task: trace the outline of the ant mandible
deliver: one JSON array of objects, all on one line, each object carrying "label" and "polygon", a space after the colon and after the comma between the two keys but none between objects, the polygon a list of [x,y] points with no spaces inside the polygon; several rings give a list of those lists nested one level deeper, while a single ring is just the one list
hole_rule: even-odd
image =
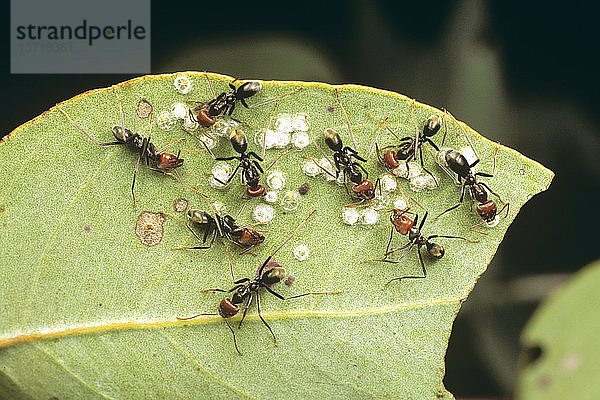
[{"label": "ant mandible", "polygon": [[[369,160],[360,156],[355,148],[344,146],[339,134],[330,128],[325,129],[324,133],[326,145],[334,152],[333,157],[333,163],[316,142],[310,125],[307,120],[312,139],[319,152],[336,168],[335,178],[338,179],[341,172],[343,175],[345,188],[350,197],[358,199],[359,202],[368,201],[374,199],[377,188],[379,184],[379,178],[374,185],[368,178],[368,173],[364,167],[359,163],[353,160],[352,158],[365,162]],[[335,92],[337,100],[345,116],[351,138],[354,144],[354,138],[347,115],[339,98],[337,88]],[[309,158],[327,174],[334,177],[332,173],[318,164],[316,160]],[[352,194],[348,191],[347,178],[353,183],[352,189]],[[365,173],[364,180],[361,170]]]},{"label": "ant mandible", "polygon": [[246,104],[246,99],[255,95],[262,89],[262,84],[258,81],[246,81],[237,88],[234,84],[239,78],[234,79],[233,81],[228,83],[231,90],[228,92],[223,92],[217,96],[207,75],[204,74],[209,86],[213,99],[207,102],[203,102],[193,101],[199,104],[192,110],[190,110],[190,118],[203,127],[209,127],[215,124],[216,120],[215,117],[222,115],[226,115],[231,116],[235,108],[236,103],[239,101],[245,108],[250,109],[267,103],[284,97],[301,89],[300,87],[282,96],[265,100],[251,105]]},{"label": "ant mandible", "polygon": [[[436,151],[440,151],[438,147],[431,139],[439,130],[441,126],[439,116],[433,113],[426,121],[421,132],[417,128],[415,137],[408,136],[400,138],[388,127],[386,127],[388,131],[398,138],[399,143],[394,145],[386,146],[380,149],[376,141],[377,135],[375,139],[375,146],[377,155],[379,160],[390,173],[400,166],[400,161],[405,161],[408,171],[408,162],[412,160],[416,160],[418,152],[421,166],[425,172],[431,176],[437,184],[437,179],[424,165],[422,150],[423,145],[429,143]],[[412,116],[415,127],[417,127],[414,114],[415,103],[413,99],[412,108]],[[381,157],[380,150],[389,149]],[[370,116],[384,125],[386,121],[379,121],[376,117]]]},{"label": "ant mandible", "polygon": [[277,345],[276,337],[273,331],[261,314],[259,289],[263,288],[276,297],[281,300],[288,300],[309,295],[326,294],[337,294],[342,292],[336,291],[311,292],[285,297],[271,289],[271,286],[281,281],[285,277],[286,273],[285,269],[277,263],[271,261],[272,257],[285,245],[308,220],[317,210],[313,210],[305,220],[301,222],[288,238],[267,257],[257,271],[254,279],[248,278],[244,278],[234,281],[234,285],[230,290],[216,289],[207,289],[202,292],[210,292],[233,293],[232,298],[226,297],[220,302],[218,313],[204,313],[185,318],[176,317],[179,320],[188,320],[205,315],[219,315],[223,318],[233,335],[234,346],[238,354],[242,355],[238,347],[234,331],[229,323],[228,319],[237,315],[240,310],[240,305],[245,303],[243,313],[238,328],[240,328],[253,299],[256,298],[257,308],[259,317],[263,323],[268,329],[273,337],[275,345]]},{"label": "ant mandible", "polygon": [[[395,209],[391,210],[390,220],[392,224],[390,236],[383,259],[366,260],[365,262],[374,261],[392,263],[400,263],[405,256],[412,250],[415,245],[417,246],[417,251],[423,275],[407,275],[391,279],[383,287],[387,287],[393,281],[405,279],[417,279],[426,278],[427,274],[422,255],[421,249],[424,245],[428,254],[435,259],[440,259],[445,255],[445,250],[443,246],[437,243],[431,242],[431,239],[438,238],[451,238],[464,240],[475,244],[478,241],[472,241],[466,238],[462,237],[446,235],[431,235],[426,237],[422,233],[422,229],[428,216],[428,212],[425,213],[417,229],[416,225],[419,217],[417,213],[409,212],[409,208],[403,210]],[[409,242],[404,245],[390,251],[390,247],[394,232],[395,231],[405,236],[408,235]],[[403,249],[407,249],[398,260],[389,260],[388,256]],[[413,221],[406,215],[407,213],[414,214],[415,217]]]},{"label": "ant mandible", "polygon": [[[151,142],[152,112],[150,115],[148,137],[144,138],[140,135],[132,132],[128,129],[124,127],[124,119],[122,105],[120,98],[113,87],[113,92],[118,99],[121,124],[113,126],[112,132],[117,141],[112,142],[100,143],[93,138],[75,122],[71,118],[58,104],[56,106],[59,111],[64,114],[73,126],[74,126],[94,143],[101,146],[120,145],[128,145],[132,148],[138,151],[139,155],[135,166],[131,190],[134,208],[136,204],[135,199],[134,188],[138,169],[141,159],[143,158],[148,169],[168,175],[173,176],[168,172],[172,170],[177,174],[176,169],[182,165],[185,160],[179,157],[180,150],[177,155],[165,152],[169,147],[185,139],[178,140],[158,150],[155,145]],[[157,168],[150,166],[153,162]],[[175,178],[181,182],[179,178]]]}]

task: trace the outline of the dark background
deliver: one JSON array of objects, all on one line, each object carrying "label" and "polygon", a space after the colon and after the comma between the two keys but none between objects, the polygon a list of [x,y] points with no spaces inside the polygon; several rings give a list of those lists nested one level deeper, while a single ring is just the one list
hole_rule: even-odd
[{"label": "dark background", "polygon": [[[572,273],[598,257],[596,228],[599,220],[594,201],[598,199],[600,144],[598,102],[600,61],[597,56],[599,32],[596,12],[574,2],[565,5],[514,3],[502,1],[413,2],[379,1],[273,3],[266,6],[252,2],[222,2],[220,10],[195,2],[152,2],[152,74],[185,70],[205,70],[248,78],[326,81],[330,83],[356,83],[395,91],[440,108],[444,107],[489,138],[516,149],[557,173],[550,190],[529,202],[509,230],[494,261],[463,308],[454,326],[447,357],[446,387],[457,396],[510,396],[515,381],[519,346],[517,337],[541,298]],[[0,137],[61,101],[93,88],[104,87],[134,77],[129,75],[10,75],[9,6],[7,1],[1,17],[6,32],[1,41],[5,56],[0,67],[0,83],[3,95],[0,124]]]}]

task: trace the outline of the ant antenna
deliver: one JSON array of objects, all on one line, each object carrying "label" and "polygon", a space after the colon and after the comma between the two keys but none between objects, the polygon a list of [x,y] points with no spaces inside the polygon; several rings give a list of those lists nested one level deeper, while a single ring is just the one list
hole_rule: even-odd
[{"label": "ant antenna", "polygon": [[335,92],[337,101],[345,117],[347,124],[349,132],[353,145],[354,150],[357,151],[357,148],[354,136],[352,131],[351,128],[347,114],[339,98],[338,91],[336,87]]},{"label": "ant antenna", "polygon": [[316,211],[316,209],[315,209],[301,222],[285,241],[278,247],[269,256],[261,266],[257,274],[257,276],[261,276],[264,268],[274,255],[287,243],[288,243],[297,232],[308,220]]},{"label": "ant antenna", "polygon": [[265,130],[263,137],[262,151],[261,156],[264,160],[265,157],[266,147],[266,140],[267,132],[269,129],[271,125],[272,119],[274,115],[276,109],[278,105],[277,101],[269,117],[269,121]]},{"label": "ant antenna", "polygon": [[367,161],[369,160],[377,141],[379,135],[383,127],[384,125],[385,127],[387,120],[388,122],[389,117],[387,117],[382,121],[372,116],[371,114],[367,113],[368,115],[379,122],[379,127],[376,134],[374,139],[370,147],[369,152],[366,159]]}]

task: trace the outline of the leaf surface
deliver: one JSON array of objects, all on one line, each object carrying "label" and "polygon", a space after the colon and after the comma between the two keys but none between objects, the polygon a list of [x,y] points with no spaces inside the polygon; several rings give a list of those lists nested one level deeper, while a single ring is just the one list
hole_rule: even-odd
[{"label": "leaf surface", "polygon": [[579,272],[566,284],[557,290],[540,306],[526,326],[521,339],[527,350],[523,355],[522,360],[527,362],[522,365],[517,388],[518,398],[525,400],[534,399],[562,399],[566,398],[589,399],[599,398],[600,391],[594,383],[600,372],[598,361],[600,354],[600,346],[597,339],[597,333],[600,328],[598,313],[600,302],[596,294],[600,279],[600,262],[596,261]]},{"label": "leaf surface", "polygon": [[[133,211],[130,186],[137,153],[121,146],[99,147],[88,141],[55,107],[15,130],[0,146],[0,225],[0,265],[3,282],[0,291],[0,384],[10,398],[352,398],[388,397],[417,399],[453,397],[443,387],[445,353],[455,314],[492,258],[512,219],[527,200],[549,186],[553,173],[511,149],[490,142],[465,125],[448,118],[446,146],[458,149],[467,146],[463,129],[482,159],[475,170],[490,172],[496,148],[497,176],[483,179],[510,205],[509,215],[481,236],[468,230],[481,220],[469,210],[469,196],[460,208],[432,222],[432,218],[457,202],[461,191],[425,152],[426,167],[438,177],[441,186],[433,191],[411,192],[405,180],[399,180],[407,192],[430,210],[423,233],[466,236],[480,243],[439,238],[447,251],[443,259],[435,262],[424,254],[428,278],[395,282],[383,291],[382,284],[397,276],[421,273],[415,250],[399,264],[361,263],[382,256],[390,233],[389,214],[380,214],[380,222],[372,228],[344,225],[339,214],[350,201],[343,187],[302,174],[302,154],[321,159],[314,145],[287,153],[273,168],[286,174],[286,189],[295,189],[307,181],[311,188],[296,211],[285,213],[275,204],[276,217],[267,227],[265,245],[253,255],[232,254],[236,278],[252,277],[260,264],[314,208],[318,211],[274,258],[296,279],[291,287],[280,285],[274,289],[286,296],[309,291],[344,291],[335,295],[308,296],[284,302],[266,293],[261,293],[261,311],[279,338],[277,347],[252,306],[237,338],[243,357],[235,353],[230,332],[219,316],[206,316],[187,322],[176,321],[178,316],[215,312],[222,296],[200,290],[232,287],[224,249],[218,242],[211,250],[171,250],[177,246],[198,244],[186,228],[167,217],[163,242],[151,248],[141,244],[134,232],[139,211],[171,211],[175,198],[188,198],[191,207],[206,209],[204,200],[172,179],[140,166],[136,183],[137,210]],[[121,83],[115,88],[123,103],[125,127],[147,136],[148,120],[136,116],[136,105],[143,96],[155,107],[152,140],[159,147],[185,136],[185,149],[204,148],[178,125],[166,131],[156,125],[159,114],[186,100],[207,100],[212,97],[202,73],[189,72],[194,87],[187,96],[173,89],[175,75],[148,76]],[[397,132],[414,136],[413,100],[392,92],[352,85],[337,86],[361,155],[367,154],[380,125],[367,114],[383,119]],[[278,102],[275,114],[306,112],[321,148],[327,149],[321,134],[329,126],[339,132],[345,145],[352,143],[332,85],[317,83],[263,81],[263,90],[247,102],[253,103],[303,88]],[[98,88],[60,104],[63,109],[100,143],[113,140],[111,128],[121,123],[114,91]],[[211,189],[206,175],[215,163],[206,153],[181,153],[186,162],[179,170],[182,180],[224,204],[233,216],[239,211],[242,188],[237,178],[226,192]],[[268,124],[274,103],[248,110],[238,105],[233,115],[253,127],[245,127],[250,149],[259,152],[253,135]],[[415,102],[414,117],[420,127],[431,113],[445,113]],[[373,154],[365,165],[372,181],[385,173]],[[228,76],[209,74],[217,94],[227,89]],[[213,152],[221,157],[234,155],[229,141],[222,138]],[[305,243],[311,252],[307,261],[295,260],[292,249]],[[262,201],[253,199],[238,219],[243,224],[252,222],[251,210]],[[392,135],[383,130],[377,140],[382,147],[396,142]],[[267,163],[281,154],[281,150],[266,150]],[[400,194],[389,196],[387,209]],[[407,240],[395,235],[396,247]],[[440,144],[442,130],[432,139]]]}]

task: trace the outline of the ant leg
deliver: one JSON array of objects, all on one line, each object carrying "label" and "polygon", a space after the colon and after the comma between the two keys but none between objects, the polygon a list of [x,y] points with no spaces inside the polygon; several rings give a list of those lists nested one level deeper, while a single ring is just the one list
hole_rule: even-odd
[{"label": "ant leg", "polygon": [[[185,246],[173,248],[173,250],[190,249],[210,249],[213,245],[215,241],[217,234],[217,230],[215,229],[214,228],[209,245],[203,246],[190,246],[192,247]],[[202,242],[205,243],[207,235],[206,233]],[[200,242],[200,238],[194,234],[198,239]],[[191,227],[190,230],[191,232]]]},{"label": "ant leg", "polygon": [[475,241],[462,237],[446,235],[432,235],[427,238],[429,240],[435,238],[452,238],[464,240],[470,243],[479,243],[479,241]]},{"label": "ant leg", "polygon": [[[414,240],[409,242],[402,246],[390,251],[386,254],[385,254],[383,259],[376,259],[366,260],[363,262],[385,262],[395,264],[400,263],[405,256],[410,252],[415,244]],[[394,252],[406,249],[407,247],[407,249],[398,260],[388,260],[387,257],[389,254],[393,254]]]},{"label": "ant leg", "polygon": [[157,151],[157,154],[163,153],[166,150],[176,144],[182,141],[185,141],[185,138],[181,138],[175,141],[170,143],[161,149]]},{"label": "ant leg", "polygon": [[261,284],[261,287],[264,287],[267,291],[275,296],[281,300],[288,300],[296,298],[303,297],[309,295],[333,294],[339,294],[343,292],[339,291],[331,291],[313,292],[309,292],[291,296],[287,297],[285,297],[271,289],[271,288],[264,284]]},{"label": "ant leg", "polygon": [[244,107],[248,109],[250,108],[247,104],[245,100],[246,99],[241,98],[243,99],[239,99],[239,100]]},{"label": "ant leg", "polygon": [[289,147],[286,151],[282,152],[279,156],[274,159],[265,170],[266,171],[267,171],[278,161],[284,156],[289,153],[292,149],[292,147]]},{"label": "ant leg", "polygon": [[[231,260],[231,256],[228,248],[226,244],[224,242],[223,245],[225,248],[227,256],[229,266],[231,275],[233,281],[236,282],[235,279],[233,269],[233,265]],[[213,234],[213,238],[214,240],[214,236]],[[212,243],[211,244],[212,246]]]},{"label": "ant leg", "polygon": [[312,161],[322,170],[330,176],[334,178],[338,178],[330,172],[319,164],[314,158],[308,156],[302,155],[300,156],[311,161]]},{"label": "ant leg", "polygon": [[262,157],[258,156],[255,152],[252,151],[247,153],[249,155],[247,156],[252,156],[256,158],[257,160],[262,162],[263,161],[264,161]]},{"label": "ant leg", "polygon": [[365,178],[363,179],[368,179],[368,171],[366,171],[366,170],[361,164],[357,163],[354,164],[356,165],[361,169],[362,169],[365,174]]},{"label": "ant leg", "polygon": [[419,147],[419,154],[421,166],[425,172],[431,176],[436,184],[436,187],[439,187],[439,183],[437,179],[428,169],[424,167],[424,163],[422,153],[423,149],[422,151],[422,145],[420,149]]},{"label": "ant leg", "polygon": [[[305,120],[305,121],[309,129],[309,133],[312,141],[317,149],[332,166],[334,165],[330,158],[327,155],[320,147],[317,143],[314,136],[312,129],[312,126],[311,126],[307,116],[306,115]],[[316,164],[320,167],[318,163]]]},{"label": "ant leg", "polygon": [[235,108],[235,103],[234,103],[230,105],[229,110],[227,113],[230,117],[231,116]]},{"label": "ant leg", "polygon": [[213,99],[216,98],[216,95],[213,88],[211,83],[205,71],[203,74],[208,84],[210,91],[212,95]]},{"label": "ant leg", "polygon": [[446,118],[447,114],[447,111],[444,107],[444,135],[441,144],[442,148],[444,145],[447,134],[447,122]]},{"label": "ant leg", "polygon": [[[240,329],[242,325],[244,319],[245,319],[248,309],[249,308],[252,301],[253,296],[251,292],[247,302],[244,308],[243,315],[242,313],[242,317],[238,325],[238,329]],[[258,294],[257,297],[258,299]]]},{"label": "ant leg", "polygon": [[376,143],[378,137],[384,124],[387,122],[388,118],[387,116],[383,122],[380,121],[380,125],[378,129],[374,139],[370,147],[369,152],[367,156],[367,162],[370,158],[370,157],[372,154],[374,146],[376,147],[377,144]]},{"label": "ant leg", "polygon": [[422,256],[420,249],[417,251],[418,255],[420,264],[422,269],[423,275],[424,276],[414,275],[410,275],[394,278],[388,281],[382,288],[382,290],[386,288],[391,282],[400,280],[405,279],[422,279],[427,277],[427,273],[426,270]]},{"label": "ant leg", "polygon": [[225,321],[227,325],[233,336],[233,338],[234,346],[239,355],[241,356],[243,355],[240,351],[237,345],[237,343],[235,333],[233,329],[226,318],[224,318]]},{"label": "ant leg", "polygon": [[140,160],[142,156],[142,152],[140,152],[140,153],[137,160],[134,171],[132,183],[131,190],[133,201],[134,211],[136,208],[136,203],[135,198],[134,189],[136,178],[137,173],[139,166]]},{"label": "ant leg", "polygon": [[338,91],[338,89],[335,89],[335,93],[337,101],[344,115],[347,125],[349,132],[353,145],[354,150],[358,149],[357,148],[356,143],[349,121],[348,116],[339,98]]},{"label": "ant leg", "polygon": [[486,232],[482,232],[475,229],[473,228],[476,228],[485,224],[486,224],[486,222],[485,220],[469,228],[469,230],[475,233],[481,234],[484,235],[488,235],[488,233]]},{"label": "ant leg", "polygon": [[302,87],[299,87],[283,95],[269,99],[258,102],[253,104],[248,107],[249,109],[266,104],[270,102],[278,100],[284,98],[301,90],[302,90]]},{"label": "ant leg", "polygon": [[269,330],[273,337],[275,346],[277,346],[277,342],[276,337],[272,329],[271,328],[262,316],[260,306],[260,297],[261,296],[257,295],[257,308],[259,317],[268,329]]},{"label": "ant leg", "polygon": [[285,241],[270,254],[258,270],[256,276],[261,278],[264,268],[272,258],[285,244],[291,240],[291,239],[297,232],[309,219],[316,211],[316,209],[315,209],[304,219],[288,237]]},{"label": "ant leg", "polygon": [[498,199],[504,203],[498,194],[493,191],[486,183],[482,182],[477,182],[486,188],[491,194],[495,195]]},{"label": "ant leg", "polygon": [[439,217],[440,217],[444,214],[455,209],[461,205],[464,199],[464,195],[466,190],[466,184],[463,184],[461,191],[461,195],[457,204],[449,208],[435,217],[433,220],[434,223]]},{"label": "ant leg", "polygon": [[[390,233],[390,237],[388,241],[387,247],[386,248],[385,257],[386,259],[389,252],[389,250],[393,236],[394,230],[395,230],[393,226],[392,227]],[[392,220],[392,216],[390,214],[390,220]]]},{"label": "ant leg", "polygon": [[238,164],[238,165],[234,170],[227,180],[224,182],[218,178],[211,174],[216,181],[225,186],[227,186],[235,176],[241,165],[242,164]]}]

